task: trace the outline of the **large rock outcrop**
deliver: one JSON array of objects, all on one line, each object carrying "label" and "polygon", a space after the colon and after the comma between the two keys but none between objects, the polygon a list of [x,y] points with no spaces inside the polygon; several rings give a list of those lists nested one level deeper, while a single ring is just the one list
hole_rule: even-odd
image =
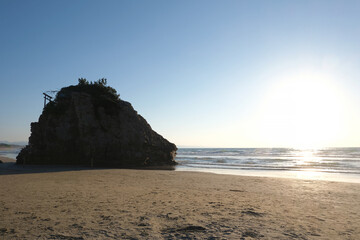
[{"label": "large rock outcrop", "polygon": [[135,111],[130,103],[120,100],[114,89],[105,85],[107,81],[103,79],[93,83],[89,83],[84,79],[79,79],[79,85],[62,88],[57,94],[55,100],[47,104],[42,113],[38,122],[31,123],[31,134],[28,145],[20,152],[17,158],[17,164],[65,164],[95,166],[124,167],[167,166],[175,165],[176,146],[168,141],[151,129],[146,120]]}]

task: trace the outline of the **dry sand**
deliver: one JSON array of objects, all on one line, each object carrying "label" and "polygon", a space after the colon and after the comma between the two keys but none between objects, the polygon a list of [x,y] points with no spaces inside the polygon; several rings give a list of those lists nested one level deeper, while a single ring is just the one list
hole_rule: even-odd
[{"label": "dry sand", "polygon": [[0,239],[360,239],[360,184],[253,177],[247,177],[201,173],[149,170],[127,170],[119,169],[66,171],[62,169],[52,172],[32,173],[28,168],[23,171],[3,171],[0,177]]}]

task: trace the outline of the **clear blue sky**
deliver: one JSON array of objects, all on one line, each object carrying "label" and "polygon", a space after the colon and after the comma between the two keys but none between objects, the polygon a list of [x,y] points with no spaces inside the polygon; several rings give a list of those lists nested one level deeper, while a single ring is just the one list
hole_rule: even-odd
[{"label": "clear blue sky", "polygon": [[[122,99],[130,102],[158,133],[180,146],[233,147],[273,147],[307,143],[306,138],[315,139],[314,144],[323,144],[324,138],[310,135],[322,126],[317,135],[337,131],[326,145],[337,146],[360,146],[360,131],[359,127],[360,91],[360,1],[212,1],[79,1],[36,1],[0,0],[0,117],[0,140],[16,141],[27,140],[30,134],[30,122],[37,121],[43,106],[42,92],[76,84],[79,77],[95,80],[104,77],[119,92]],[[305,102],[294,97],[298,89],[303,89],[298,97],[311,100]],[[297,88],[299,82],[307,83]],[[309,119],[322,120],[313,123]],[[326,128],[321,122],[327,122]]]}]

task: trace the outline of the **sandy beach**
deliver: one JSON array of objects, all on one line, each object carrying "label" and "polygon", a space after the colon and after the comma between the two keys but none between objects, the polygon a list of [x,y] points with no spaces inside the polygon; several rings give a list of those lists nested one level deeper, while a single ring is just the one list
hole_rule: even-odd
[{"label": "sandy beach", "polygon": [[43,170],[34,174],[28,169],[16,171],[2,171],[0,177],[0,239],[360,239],[360,184],[257,177],[246,177],[205,173],[167,171],[163,170],[85,169],[76,170],[60,168],[56,171],[50,172]]}]

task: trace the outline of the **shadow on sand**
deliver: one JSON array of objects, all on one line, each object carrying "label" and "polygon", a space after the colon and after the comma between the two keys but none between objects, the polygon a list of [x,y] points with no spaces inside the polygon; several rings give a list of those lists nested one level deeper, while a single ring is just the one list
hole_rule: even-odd
[{"label": "shadow on sand", "polygon": [[156,166],[140,168],[127,167],[125,168],[100,168],[81,166],[59,165],[18,165],[14,162],[3,162],[5,163],[0,163],[0,175],[24,174],[35,173],[42,173],[61,172],[72,171],[93,170],[116,169],[129,169],[150,170],[172,170],[176,169],[172,166]]},{"label": "shadow on sand", "polygon": [[35,173],[42,173],[57,172],[70,171],[91,170],[95,168],[86,167],[70,166],[48,165],[18,165],[14,162],[5,162],[1,164],[0,165],[0,175],[22,174]]}]

